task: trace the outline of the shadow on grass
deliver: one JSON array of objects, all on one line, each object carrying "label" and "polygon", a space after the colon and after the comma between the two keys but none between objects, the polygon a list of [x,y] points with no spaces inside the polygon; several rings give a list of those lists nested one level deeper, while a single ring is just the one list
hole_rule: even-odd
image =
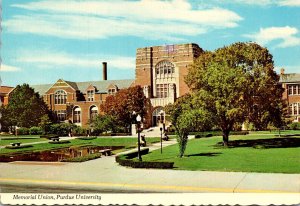
[{"label": "shadow on grass", "polygon": [[194,156],[207,156],[208,157],[217,156],[223,153],[215,152],[209,152],[207,153],[200,153],[187,155],[187,157]]},{"label": "shadow on grass", "polygon": [[[288,137],[290,138],[281,138],[263,139],[243,140],[237,140],[229,141],[229,145],[228,146],[229,148],[248,147],[252,147],[258,149],[278,148],[291,148],[300,147],[300,138],[294,138]],[[222,142],[220,142],[215,145],[219,148],[224,146]]]}]

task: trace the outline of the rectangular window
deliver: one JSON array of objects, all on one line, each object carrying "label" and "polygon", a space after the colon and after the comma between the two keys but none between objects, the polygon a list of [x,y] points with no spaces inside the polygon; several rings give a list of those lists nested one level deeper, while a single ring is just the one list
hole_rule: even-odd
[{"label": "rectangular window", "polygon": [[293,85],[293,95],[296,95],[297,93],[297,89],[296,85]]},{"label": "rectangular window", "polygon": [[294,103],[293,106],[293,114],[296,115],[297,115],[297,103]]},{"label": "rectangular window", "polygon": [[289,115],[291,115],[292,117],[293,113],[293,104],[290,104],[289,107]]},{"label": "rectangular window", "polygon": [[66,119],[66,110],[57,110],[56,112],[57,120],[60,121],[65,121]]},{"label": "rectangular window", "polygon": [[293,89],[291,84],[290,86],[289,84],[288,89],[288,95],[292,95],[292,89]]},{"label": "rectangular window", "polygon": [[300,84],[296,85],[298,86],[298,95],[300,95]]},{"label": "rectangular window", "polygon": [[157,84],[156,87],[156,96],[159,98],[165,98],[169,96],[168,93],[168,84]]},{"label": "rectangular window", "polygon": [[87,97],[88,101],[94,101],[94,90],[88,90],[87,93]]}]

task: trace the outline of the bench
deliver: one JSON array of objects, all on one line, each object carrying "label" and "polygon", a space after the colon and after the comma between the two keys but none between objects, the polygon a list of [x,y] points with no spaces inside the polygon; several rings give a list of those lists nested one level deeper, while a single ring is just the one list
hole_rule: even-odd
[{"label": "bench", "polygon": [[59,137],[54,137],[50,139],[54,142],[55,141],[59,141]]},{"label": "bench", "polygon": [[13,147],[18,146],[22,145],[21,144],[20,142],[14,142],[16,143],[11,143],[11,144]]},{"label": "bench", "polygon": [[104,150],[100,150],[99,153],[101,153],[103,155],[107,156],[111,156],[111,153],[112,149],[102,149]]}]

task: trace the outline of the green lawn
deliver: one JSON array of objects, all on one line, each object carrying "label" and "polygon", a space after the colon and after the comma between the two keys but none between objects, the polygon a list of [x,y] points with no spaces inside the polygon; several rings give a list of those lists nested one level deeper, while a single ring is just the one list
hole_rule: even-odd
[{"label": "green lawn", "polygon": [[45,138],[40,138],[40,136],[34,135],[28,135],[24,136],[12,136],[0,137],[0,146],[10,145],[10,143],[20,142],[23,143],[27,143],[36,142],[47,141],[47,139]]},{"label": "green lawn", "polygon": [[[41,151],[67,147],[74,146],[94,145],[99,146],[125,146],[125,148],[127,148],[136,147],[137,139],[138,138],[96,138],[98,139],[88,140],[84,140],[76,139],[70,140],[70,143],[62,144],[51,144],[47,142],[48,143],[33,144],[32,147],[27,148],[13,149],[1,148],[0,151],[0,155],[15,153],[20,152],[24,152]],[[159,142],[161,138],[146,138],[147,144],[150,144],[154,142]]]},{"label": "green lawn", "polygon": [[186,170],[198,170],[221,171],[240,171],[244,172],[289,173],[300,173],[300,137],[286,137],[282,138],[276,137],[272,134],[265,134],[255,133],[250,135],[240,136],[230,136],[230,144],[229,148],[224,148],[221,145],[222,137],[214,137],[189,140],[184,158],[178,158],[178,144],[163,148],[163,154],[161,155],[159,150],[154,151],[143,157],[143,161],[173,161],[175,169]]}]

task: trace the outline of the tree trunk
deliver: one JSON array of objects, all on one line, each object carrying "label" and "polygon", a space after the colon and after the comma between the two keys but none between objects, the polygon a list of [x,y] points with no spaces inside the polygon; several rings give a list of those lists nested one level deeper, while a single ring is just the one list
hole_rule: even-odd
[{"label": "tree trunk", "polygon": [[223,146],[226,147],[228,146],[229,136],[229,130],[224,130],[222,131],[223,133]]}]

